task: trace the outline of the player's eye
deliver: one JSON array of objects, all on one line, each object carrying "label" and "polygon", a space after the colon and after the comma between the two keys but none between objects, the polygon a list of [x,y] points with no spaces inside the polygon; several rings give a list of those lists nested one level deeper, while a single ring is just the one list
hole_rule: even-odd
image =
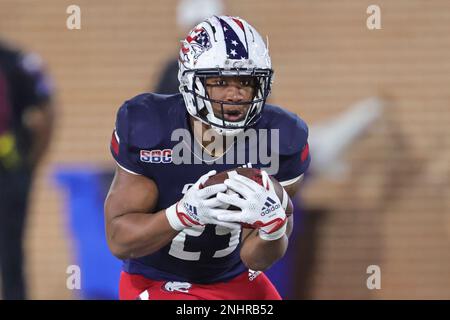
[{"label": "player's eye", "polygon": [[240,85],[244,87],[252,87],[254,86],[254,82],[253,79],[243,79],[240,81]]},{"label": "player's eye", "polygon": [[210,86],[225,86],[227,85],[227,81],[223,79],[217,78],[219,79],[212,79],[207,82],[207,85]]}]

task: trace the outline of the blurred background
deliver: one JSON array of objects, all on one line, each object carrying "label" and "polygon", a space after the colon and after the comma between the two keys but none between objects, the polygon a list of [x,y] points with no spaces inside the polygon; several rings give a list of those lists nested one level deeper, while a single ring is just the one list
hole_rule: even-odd
[{"label": "blurred background", "polygon": [[[285,296],[292,299],[450,299],[450,2],[443,0],[428,1],[422,0],[375,1],[357,0],[330,1],[282,0],[272,1],[224,0],[223,13],[243,17],[262,34],[268,36],[275,78],[270,102],[299,114],[310,126],[311,152],[314,162],[297,201],[299,218],[289,252],[290,273],[281,274],[291,283]],[[25,51],[39,54],[54,85],[55,127],[49,151],[35,173],[25,231],[25,272],[29,299],[74,299],[95,297],[67,288],[67,268],[71,265],[87,266],[89,254],[80,253],[88,242],[103,264],[115,268],[121,263],[95,249],[92,239],[103,233],[102,202],[114,163],[108,148],[117,109],[125,100],[139,93],[154,90],[169,61],[175,57],[187,30],[177,18],[178,0],[87,1],[1,0],[0,5],[0,39]],[[67,6],[77,4],[81,10],[81,30],[70,30],[66,28]],[[377,4],[381,10],[381,29],[369,30],[366,25],[368,5]],[[370,264],[381,268],[381,289],[369,290],[366,285]],[[100,292],[97,297],[109,298],[108,293]]]}]

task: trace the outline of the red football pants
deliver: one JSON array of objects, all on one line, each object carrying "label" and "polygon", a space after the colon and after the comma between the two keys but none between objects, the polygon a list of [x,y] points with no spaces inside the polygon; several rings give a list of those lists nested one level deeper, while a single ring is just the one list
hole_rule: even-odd
[{"label": "red football pants", "polygon": [[245,272],[230,281],[211,284],[193,284],[185,282],[157,281],[145,278],[144,276],[131,274],[122,271],[120,281],[119,296],[121,300],[133,300],[137,299],[146,300],[281,300],[281,297],[273,285],[263,272],[255,277],[249,278],[249,273]]}]

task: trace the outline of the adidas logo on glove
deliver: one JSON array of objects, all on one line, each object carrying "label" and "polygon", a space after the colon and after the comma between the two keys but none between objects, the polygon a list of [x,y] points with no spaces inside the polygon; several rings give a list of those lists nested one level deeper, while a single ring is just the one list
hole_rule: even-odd
[{"label": "adidas logo on glove", "polygon": [[184,207],[186,211],[189,215],[190,216],[195,219],[198,220],[197,215],[197,209],[196,207],[191,205],[187,203],[184,203]]},{"label": "adidas logo on glove", "polygon": [[269,197],[267,197],[266,201],[262,209],[261,216],[264,216],[280,208],[280,204],[275,201]]}]

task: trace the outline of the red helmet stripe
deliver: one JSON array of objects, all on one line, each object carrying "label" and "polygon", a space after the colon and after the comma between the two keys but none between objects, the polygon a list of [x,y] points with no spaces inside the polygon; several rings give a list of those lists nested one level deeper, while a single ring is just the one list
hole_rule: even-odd
[{"label": "red helmet stripe", "polygon": [[232,18],[233,21],[237,24],[238,24],[238,25],[244,32],[244,27],[242,22],[239,20],[235,18]]}]

